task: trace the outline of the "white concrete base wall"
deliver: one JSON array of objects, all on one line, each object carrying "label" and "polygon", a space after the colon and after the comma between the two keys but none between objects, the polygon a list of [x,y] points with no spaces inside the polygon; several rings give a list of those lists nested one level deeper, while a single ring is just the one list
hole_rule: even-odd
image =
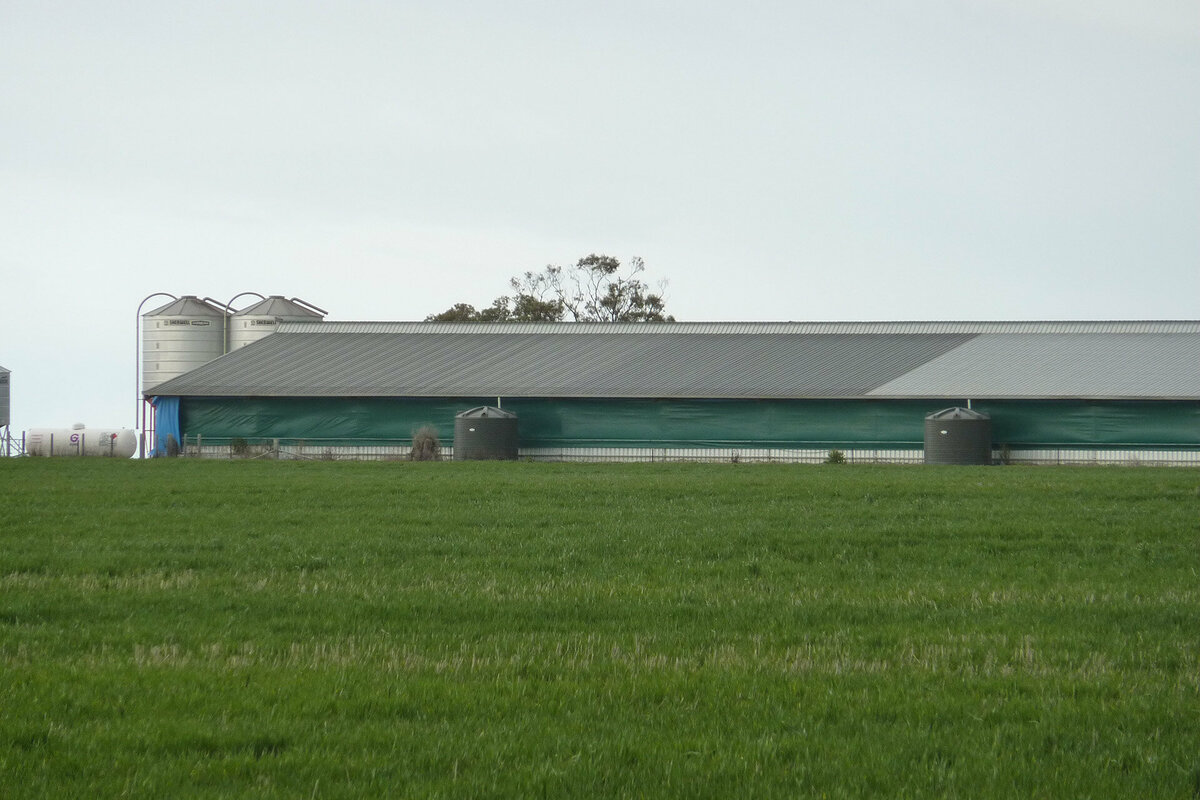
[{"label": "white concrete base wall", "polygon": [[[831,455],[828,449],[744,448],[520,448],[519,459],[535,461],[764,463],[825,463]],[[228,445],[188,444],[182,453],[187,457],[227,459],[232,458],[264,458],[284,460],[407,460],[411,447],[409,442],[355,445],[323,445],[319,443],[281,440],[249,445],[241,452],[234,453]],[[1023,449],[1006,451],[999,449],[993,451],[993,464],[1051,464],[1149,466],[1200,466],[1200,450]],[[924,464],[923,449],[841,449],[846,463]],[[453,460],[453,447],[443,447],[442,460]]]}]

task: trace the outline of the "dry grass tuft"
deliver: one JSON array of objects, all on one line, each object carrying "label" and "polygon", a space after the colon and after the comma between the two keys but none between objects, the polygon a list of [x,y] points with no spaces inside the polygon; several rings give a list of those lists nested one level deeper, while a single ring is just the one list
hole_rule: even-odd
[{"label": "dry grass tuft", "polygon": [[413,435],[413,443],[410,457],[411,461],[441,461],[441,449],[440,440],[437,430],[432,426],[423,426],[415,431]]}]

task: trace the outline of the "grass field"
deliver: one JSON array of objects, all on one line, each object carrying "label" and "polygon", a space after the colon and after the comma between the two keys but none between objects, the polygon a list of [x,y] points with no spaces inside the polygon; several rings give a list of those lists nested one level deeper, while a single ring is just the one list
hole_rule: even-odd
[{"label": "grass field", "polygon": [[1200,795],[1200,472],[1190,469],[1087,468],[228,462],[3,459],[0,473],[0,797],[703,797],[1195,797]]}]

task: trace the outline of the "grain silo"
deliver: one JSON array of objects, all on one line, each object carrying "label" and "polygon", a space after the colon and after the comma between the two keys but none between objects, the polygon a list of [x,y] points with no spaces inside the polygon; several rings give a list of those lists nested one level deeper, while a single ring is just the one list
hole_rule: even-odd
[{"label": "grain silo", "polygon": [[235,313],[229,320],[229,353],[275,332],[278,324],[285,322],[321,322],[327,312],[298,298],[287,299],[282,296],[274,295]]},{"label": "grain silo", "polygon": [[227,312],[221,305],[209,298],[201,299],[195,296],[184,296],[143,315],[142,359],[143,372],[141,389],[144,391],[172,378],[186,373],[222,355],[224,351],[224,334]]},{"label": "grain silo", "polygon": [[11,451],[10,414],[10,371],[0,366],[0,456],[9,456]]},{"label": "grain silo", "polygon": [[10,371],[4,367],[0,367],[0,428],[7,428],[10,424]]},{"label": "grain silo", "polygon": [[988,414],[961,407],[952,407],[925,416],[924,460],[926,464],[961,465],[986,465],[991,463],[992,437],[991,419]]},{"label": "grain silo", "polygon": [[518,456],[518,419],[516,414],[494,407],[482,406],[459,413],[456,417],[453,456],[454,460],[515,460]]}]

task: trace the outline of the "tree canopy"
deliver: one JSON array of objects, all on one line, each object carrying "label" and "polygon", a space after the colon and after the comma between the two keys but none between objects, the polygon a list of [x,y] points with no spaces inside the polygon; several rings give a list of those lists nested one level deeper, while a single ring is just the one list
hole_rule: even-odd
[{"label": "tree canopy", "polygon": [[625,269],[617,258],[591,253],[568,267],[549,265],[540,272],[528,271],[509,280],[512,294],[497,297],[490,306],[479,310],[467,303],[458,303],[443,312],[426,317],[426,321],[475,322],[528,322],[551,321],[600,322],[673,322],[675,317],[665,314],[664,281],[660,282],[656,292],[644,281],[645,265],[641,258],[633,257]]}]

